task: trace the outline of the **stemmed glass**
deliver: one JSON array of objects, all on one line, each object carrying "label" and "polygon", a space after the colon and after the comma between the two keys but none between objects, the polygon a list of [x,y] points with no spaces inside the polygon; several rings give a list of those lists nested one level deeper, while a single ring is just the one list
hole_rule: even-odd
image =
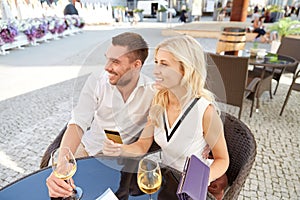
[{"label": "stemmed glass", "polygon": [[[54,175],[58,178],[64,180],[68,183],[71,184],[70,182],[70,178],[74,175],[77,169],[77,164],[74,156],[70,149],[67,147],[62,147],[55,150],[51,153],[51,161],[53,172]],[[80,187],[76,187],[73,191],[73,195],[69,197],[63,198],[65,200],[70,200],[68,199],[77,200],[81,199],[83,192],[81,188]]]},{"label": "stemmed glass", "polygon": [[160,186],[161,186],[162,178],[160,167],[158,162],[148,157],[146,157],[139,161],[138,172],[137,180],[139,188],[140,188],[144,193],[149,194],[149,200],[153,200],[151,195],[159,190]]}]

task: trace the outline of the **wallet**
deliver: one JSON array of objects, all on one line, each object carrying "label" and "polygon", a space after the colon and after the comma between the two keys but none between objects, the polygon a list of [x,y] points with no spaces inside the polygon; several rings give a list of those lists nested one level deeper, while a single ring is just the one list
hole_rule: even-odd
[{"label": "wallet", "polygon": [[177,195],[180,200],[205,200],[207,195],[208,186],[208,182],[210,170],[210,168],[198,158],[194,155],[191,155],[193,156],[187,158],[185,164],[177,190]]}]

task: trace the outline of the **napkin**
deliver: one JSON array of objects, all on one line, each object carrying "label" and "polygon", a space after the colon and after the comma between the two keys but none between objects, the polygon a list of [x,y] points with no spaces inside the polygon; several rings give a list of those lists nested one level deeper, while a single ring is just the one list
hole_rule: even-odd
[{"label": "napkin", "polygon": [[118,199],[111,189],[109,187],[103,194],[96,199],[97,200],[118,200]]}]

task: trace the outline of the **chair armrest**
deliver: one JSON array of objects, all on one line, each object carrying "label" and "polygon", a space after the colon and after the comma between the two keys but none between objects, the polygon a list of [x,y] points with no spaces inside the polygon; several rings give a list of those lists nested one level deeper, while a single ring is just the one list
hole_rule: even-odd
[{"label": "chair armrest", "polygon": [[255,92],[257,88],[257,86],[259,83],[261,79],[261,78],[256,77],[252,79],[250,83],[249,83],[245,89],[245,96],[246,98],[249,94],[250,96],[250,93]]}]

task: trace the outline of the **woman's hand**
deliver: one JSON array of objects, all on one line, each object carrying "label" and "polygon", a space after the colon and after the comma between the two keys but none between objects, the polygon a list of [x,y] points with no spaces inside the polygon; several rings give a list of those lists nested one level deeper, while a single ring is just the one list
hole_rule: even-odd
[{"label": "woman's hand", "polygon": [[202,156],[204,159],[208,159],[209,158],[209,154],[211,150],[208,144],[207,144],[203,150],[202,155]]},{"label": "woman's hand", "polygon": [[104,155],[113,156],[120,156],[122,152],[122,148],[121,150],[122,144],[116,143],[111,140],[110,140],[106,138],[105,139],[103,145],[103,153]]}]

